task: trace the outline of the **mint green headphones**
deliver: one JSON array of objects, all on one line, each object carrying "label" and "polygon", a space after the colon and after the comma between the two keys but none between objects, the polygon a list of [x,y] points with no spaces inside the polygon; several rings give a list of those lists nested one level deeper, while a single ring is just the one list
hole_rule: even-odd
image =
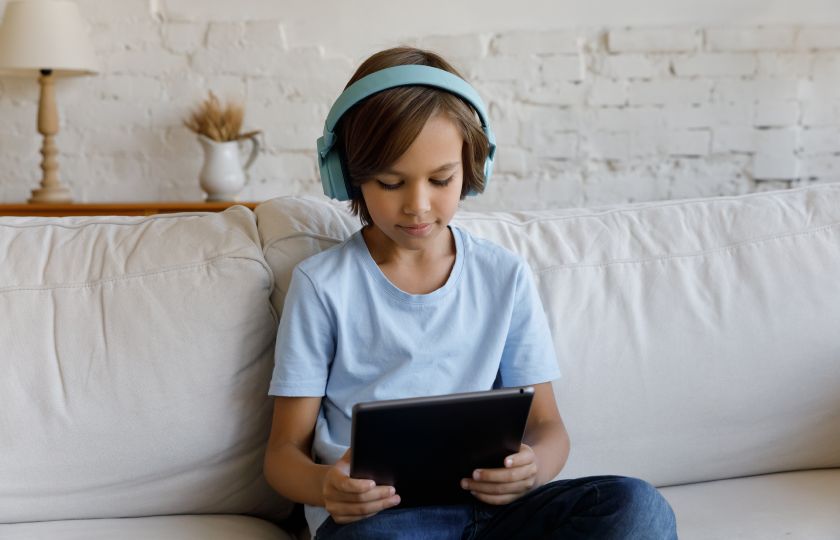
[{"label": "mint green headphones", "polygon": [[[339,152],[335,147],[336,137],[334,130],[341,117],[353,106],[368,97],[381,91],[400,86],[429,86],[446,91],[466,100],[478,114],[482,128],[489,142],[489,153],[484,165],[484,182],[486,187],[492,174],[493,162],[496,148],[494,135],[490,127],[484,105],[476,90],[461,78],[445,70],[423,65],[402,65],[384,69],[370,74],[355,82],[342,93],[331,108],[325,123],[323,136],[317,140],[317,146],[320,174],[325,195],[338,200],[349,200],[352,191],[349,181],[345,176]],[[477,194],[471,191],[469,195]]]}]

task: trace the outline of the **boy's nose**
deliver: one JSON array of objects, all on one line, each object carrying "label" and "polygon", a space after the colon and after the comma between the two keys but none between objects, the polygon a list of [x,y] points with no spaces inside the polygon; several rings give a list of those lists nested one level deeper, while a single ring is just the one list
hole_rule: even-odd
[{"label": "boy's nose", "polygon": [[422,215],[428,212],[431,208],[429,193],[423,185],[423,183],[417,183],[407,190],[406,198],[404,202],[404,213],[411,215]]}]

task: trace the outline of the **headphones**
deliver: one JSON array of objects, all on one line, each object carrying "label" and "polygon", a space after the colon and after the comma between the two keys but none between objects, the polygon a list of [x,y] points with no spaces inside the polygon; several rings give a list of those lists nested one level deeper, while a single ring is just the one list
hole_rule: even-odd
[{"label": "headphones", "polygon": [[[325,194],[331,198],[343,201],[350,199],[351,187],[349,178],[345,178],[340,152],[335,148],[336,138],[334,130],[341,117],[356,104],[374,94],[391,88],[403,86],[429,86],[449,92],[467,101],[478,114],[482,128],[489,142],[489,153],[484,165],[484,181],[486,186],[492,174],[493,162],[496,148],[495,137],[490,127],[484,104],[476,90],[461,78],[445,70],[423,65],[402,65],[384,69],[370,74],[355,82],[342,93],[331,108],[325,123],[323,135],[317,141],[318,160],[321,179]],[[468,195],[478,194],[471,190]]]}]

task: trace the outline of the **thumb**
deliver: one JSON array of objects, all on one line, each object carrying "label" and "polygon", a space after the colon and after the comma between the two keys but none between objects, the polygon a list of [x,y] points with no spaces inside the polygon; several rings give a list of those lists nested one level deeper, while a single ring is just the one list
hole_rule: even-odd
[{"label": "thumb", "polygon": [[335,464],[335,467],[339,469],[343,473],[349,477],[350,471],[350,462],[352,454],[352,451],[349,447],[347,450]]}]

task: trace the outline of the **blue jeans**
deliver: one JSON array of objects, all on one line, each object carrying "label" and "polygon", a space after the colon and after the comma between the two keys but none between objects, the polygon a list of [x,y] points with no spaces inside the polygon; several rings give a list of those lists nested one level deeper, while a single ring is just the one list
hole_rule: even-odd
[{"label": "blue jeans", "polygon": [[671,507],[653,486],[639,479],[614,476],[598,476],[551,482],[507,505],[495,506],[476,501],[469,505],[435,506],[386,510],[366,519],[340,526],[329,517],[318,530],[314,540],[437,539],[467,540],[552,539],[622,539],[669,540],[677,538],[675,517]]}]

